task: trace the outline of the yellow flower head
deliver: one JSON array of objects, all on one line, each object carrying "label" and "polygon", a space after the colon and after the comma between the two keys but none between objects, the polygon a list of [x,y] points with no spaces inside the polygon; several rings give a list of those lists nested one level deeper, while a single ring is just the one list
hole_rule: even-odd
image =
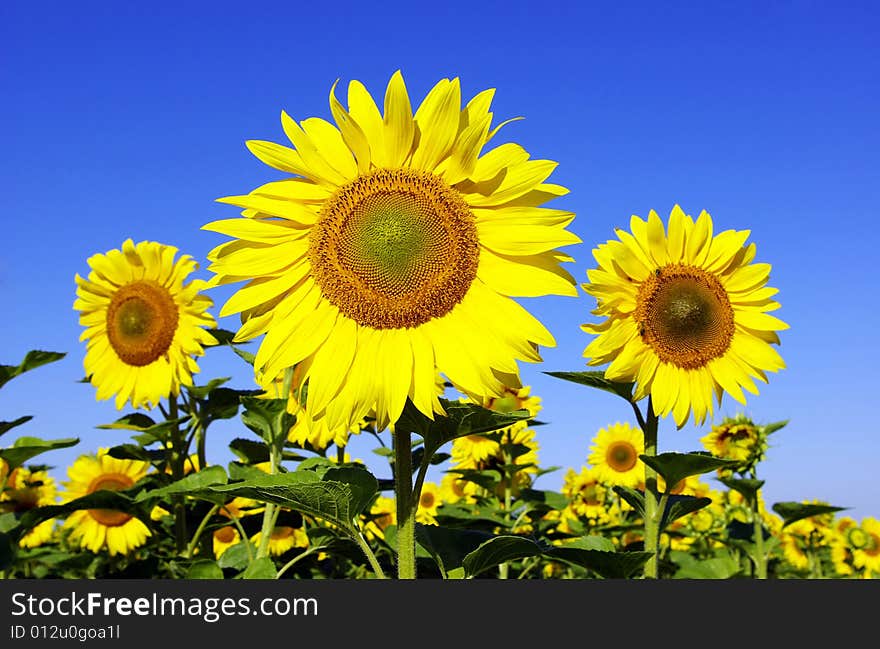
[{"label": "yellow flower head", "polygon": [[604,484],[612,486],[618,485],[635,488],[644,480],[644,465],[638,457],[644,453],[644,442],[642,432],[626,423],[615,423],[599,430],[593,441],[587,461],[595,468],[600,481]]},{"label": "yellow flower head", "polygon": [[680,428],[692,414],[698,424],[714,413],[713,394],[720,404],[724,391],[745,405],[744,390],[758,394],[754,379],[767,382],[766,372],[784,369],[784,362],[772,345],[780,343],[776,332],[789,326],[769,313],[781,306],[771,298],[778,291],[765,286],[769,278],[770,264],[752,264],[756,251],[755,244],[744,245],[750,231],[728,230],[713,236],[712,218],[704,210],[695,222],[676,205],[672,210],[667,231],[658,215],[651,210],[647,222],[634,215],[630,223],[632,234],[618,229],[618,239],[600,245],[593,251],[599,268],[589,270],[584,290],[598,300],[594,314],[606,318],[601,323],[582,325],[585,332],[598,335],[583,351],[591,366],[609,363],[604,375],[610,380],[636,383],[634,399],[638,400],[650,395],[655,415],[663,417],[671,413]]},{"label": "yellow flower head", "polygon": [[[280,556],[295,547],[302,548],[307,548],[309,544],[308,536],[302,528],[297,528],[289,526],[277,526],[273,528],[268,544],[268,551],[271,556]],[[255,546],[259,546],[261,539],[261,532],[258,532],[250,539]]]},{"label": "yellow flower head", "polygon": [[849,528],[847,535],[848,545],[852,548],[853,556],[853,565],[868,572],[880,572],[880,521],[872,517],[865,517],[858,528]]},{"label": "yellow flower head", "polygon": [[434,482],[424,482],[420,496],[416,517],[416,521],[428,525],[437,525],[436,518],[439,506],[442,502],[440,488]]},{"label": "yellow flower head", "polygon": [[[25,467],[17,467],[6,478],[6,488],[0,495],[0,513],[9,512],[21,513],[35,508],[55,504],[57,489],[54,479],[44,470],[32,471]],[[23,535],[19,541],[20,547],[27,548],[37,547],[47,542],[52,538],[55,528],[55,520],[49,519],[35,526]],[[0,483],[2,483],[8,468],[4,461],[0,459]]]},{"label": "yellow flower head", "polygon": [[573,468],[569,468],[564,478],[562,492],[569,500],[569,508],[578,516],[601,522],[608,519],[608,510],[606,502],[608,491],[601,483],[598,472],[595,468],[583,467],[580,472],[576,472]]},{"label": "yellow flower head", "polygon": [[203,346],[218,343],[204,327],[216,327],[215,319],[207,312],[213,301],[198,293],[206,284],[201,280],[184,281],[198,266],[191,257],[184,255],[175,261],[176,248],[158,243],[145,241],[135,244],[128,238],[121,248],[92,256],[87,261],[92,270],[86,280],[76,275],[77,297],[73,307],[80,312],[79,321],[85,328],[80,339],[88,342],[83,365],[100,401],[115,396],[115,406],[120,410],[129,401],[133,407],[152,407],[165,397],[179,394],[180,385],[192,385],[192,377],[199,369],[193,357],[203,355]]},{"label": "yellow flower head", "polygon": [[241,538],[240,534],[234,525],[226,525],[217,529],[213,533],[212,545],[215,558],[219,559],[225,551],[239,543]]},{"label": "yellow flower head", "polygon": [[309,383],[305,407],[316,420],[326,416],[330,430],[346,429],[374,410],[380,428],[397,420],[408,397],[427,417],[443,411],[434,391],[437,369],[459,390],[478,399],[503,396],[518,375],[518,361],[540,362],[537,346],[555,346],[553,335],[511,297],[576,294],[574,280],[559,264],[571,260],[556,248],[581,241],[566,229],[574,214],[540,206],[568,190],[546,182],[557,163],[532,159],[521,146],[507,142],[485,153],[483,149],[499,129],[491,127],[493,89],[481,92],[463,106],[459,79],[441,79],[413,112],[402,74],[396,72],[386,87],[383,114],[361,82],[349,83],[347,108],[330,92],[330,109],[336,124],[315,117],[298,122],[282,112],[282,127],[293,148],[259,140],[246,143],[257,159],[291,176],[260,186],[247,194],[219,199],[243,209],[242,218],[222,219],[203,228],[235,238],[209,253],[215,285],[247,281],[224,305],[220,315],[240,313],[242,323],[235,340],[244,341],[265,334],[255,357],[256,381],[265,386],[291,366],[306,365],[294,387]]},{"label": "yellow flower head", "polygon": [[394,499],[383,496],[378,496],[372,506],[369,514],[366,518],[365,531],[365,536],[371,540],[375,538],[384,539],[384,531],[388,526],[396,524],[396,503]]},{"label": "yellow flower head", "polygon": [[[144,523],[127,512],[103,509],[77,510],[68,516],[62,528],[70,530],[69,538],[72,543],[78,541],[80,546],[96,553],[105,547],[111,555],[126,554],[144,544],[151,533]],[[145,476],[150,467],[149,463],[135,460],[126,460],[114,458],[107,454],[108,449],[102,448],[94,455],[82,455],[68,469],[69,480],[65,483],[66,491],[61,494],[64,503],[101,490],[115,491],[128,489]]]},{"label": "yellow flower head", "polygon": [[742,462],[740,469],[745,470],[763,459],[767,446],[767,436],[761,428],[744,415],[739,415],[733,418],[725,418],[721,424],[712,427],[711,431],[700,439],[705,449],[717,457]]}]

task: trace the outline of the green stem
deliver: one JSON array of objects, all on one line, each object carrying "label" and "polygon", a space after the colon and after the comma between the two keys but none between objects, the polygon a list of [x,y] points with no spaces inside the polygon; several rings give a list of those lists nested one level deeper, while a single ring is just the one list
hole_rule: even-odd
[{"label": "green stem", "polygon": [[[267,503],[264,510],[260,538],[260,542],[257,551],[256,558],[260,558],[268,556],[269,541],[274,528],[277,517],[277,506],[272,503]],[[279,454],[275,443],[270,446],[270,476],[277,473]]]},{"label": "green stem", "polygon": [[216,514],[220,507],[220,505],[214,505],[205,516],[196,530],[187,548],[186,554],[187,558],[192,558],[196,546],[201,535],[212,516]]},{"label": "green stem", "polygon": [[387,579],[387,578],[376,557],[363,535],[360,531],[355,538],[355,540],[361,549],[363,551],[375,574],[378,579]]},{"label": "green stem", "polygon": [[393,443],[395,459],[395,490],[398,532],[397,537],[398,579],[416,579],[415,542],[415,520],[413,502],[411,440],[410,431],[405,432],[397,430],[393,435]]},{"label": "green stem", "polygon": [[304,551],[292,559],[279,570],[276,574],[275,579],[280,579],[283,574],[294,565],[307,556],[323,549],[326,546],[313,546],[308,548]]},{"label": "green stem", "polygon": [[[759,490],[756,490],[754,498],[750,503],[752,511],[754,535],[755,539],[755,571],[757,579],[767,579],[767,559],[764,544],[764,532],[763,525],[759,509]],[[756,471],[753,469],[751,473],[752,479],[757,480]]]},{"label": "green stem", "polygon": [[[182,451],[182,443],[180,427],[176,421],[179,416],[177,397],[172,394],[169,398],[169,409],[168,418],[175,421],[171,429],[171,461],[170,465],[173,481],[180,481],[184,476],[184,465],[185,455]],[[176,548],[178,553],[184,552],[187,546],[187,536],[185,498],[184,494],[178,494],[173,497],[174,507]]]},{"label": "green stem", "polygon": [[[657,472],[645,463],[644,524],[644,547],[646,552],[653,553],[644,566],[644,578],[649,579],[658,579],[658,561],[657,552],[659,536],[659,520],[663,510],[659,508],[657,500]],[[652,400],[649,396],[646,415],[646,419],[642,417],[641,413],[635,403],[632,404],[644,436],[644,454],[653,458],[657,455],[658,424],[660,420],[654,412]]]},{"label": "green stem", "polygon": [[[513,472],[509,471],[508,468],[512,461],[508,452],[504,451],[502,455],[505,469],[504,470],[504,520],[510,521],[510,511],[512,498],[511,485],[513,478]],[[503,562],[498,566],[499,574],[499,579],[508,580],[509,572],[509,562]],[[510,433],[507,431],[508,441]],[[512,529],[507,532],[513,533]]]},{"label": "green stem", "polygon": [[245,545],[248,556],[248,564],[253,563],[255,557],[253,556],[252,545],[241,523],[237,517],[232,517],[231,519],[239,533],[240,539]]}]

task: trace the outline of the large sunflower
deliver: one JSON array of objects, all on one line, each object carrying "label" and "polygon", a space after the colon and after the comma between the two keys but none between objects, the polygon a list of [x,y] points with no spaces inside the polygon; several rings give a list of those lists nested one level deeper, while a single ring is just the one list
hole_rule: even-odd
[{"label": "large sunflower", "polygon": [[752,263],[757,249],[754,244],[744,245],[750,232],[729,230],[713,235],[712,217],[703,210],[696,222],[677,205],[672,210],[666,232],[658,215],[651,210],[647,222],[634,215],[631,219],[631,234],[618,229],[619,240],[611,240],[592,251],[600,267],[588,271],[588,281],[582,288],[598,300],[593,314],[607,318],[599,324],[582,325],[586,332],[599,335],[584,349],[590,365],[610,363],[604,374],[610,380],[636,383],[634,399],[639,400],[651,394],[654,414],[661,417],[672,413],[679,428],[684,425],[692,411],[695,422],[703,423],[713,409],[713,393],[720,404],[724,391],[745,405],[743,389],[757,395],[754,379],[767,382],[766,372],[784,369],[784,362],[772,345],[780,343],[776,331],[789,328],[787,324],[767,313],[780,307],[772,298],[778,290],[766,287],[771,267],[765,263]]},{"label": "large sunflower", "polygon": [[330,108],[336,124],[314,117],[298,123],[282,112],[282,126],[294,149],[261,140],[246,143],[259,160],[294,177],[265,184],[248,194],[219,199],[244,209],[242,218],[222,219],[203,228],[236,238],[209,253],[214,285],[250,280],[223,305],[221,316],[240,312],[242,323],[235,340],[244,341],[265,334],[255,358],[256,379],[264,388],[291,366],[302,364],[295,387],[308,383],[306,408],[314,418],[327,417],[330,430],[345,429],[375,409],[379,426],[397,420],[408,396],[420,411],[431,417],[442,410],[434,390],[435,367],[457,388],[478,400],[503,396],[505,387],[518,387],[518,361],[540,362],[537,345],[555,346],[552,334],[511,297],[577,294],[573,279],[559,264],[572,259],[555,249],[581,240],[565,229],[575,216],[570,212],[538,207],[550,199],[567,194],[566,188],[545,182],[557,164],[547,160],[531,160],[523,147],[509,142],[482,153],[500,127],[491,128],[493,89],[480,92],[462,108],[459,79],[438,81],[414,113],[401,73],[395,73],[387,85],[383,115],[361,82],[349,83],[347,110],[330,90]]},{"label": "large sunflower", "polygon": [[[25,467],[18,467],[9,474],[6,480],[6,488],[0,495],[0,513],[16,512],[21,513],[39,507],[56,504],[56,496],[57,488],[54,480],[45,469],[33,471]],[[55,519],[49,519],[35,526],[22,536],[18,544],[24,548],[31,548],[38,547],[52,538],[55,527]],[[4,461],[0,459],[0,482],[2,482],[7,466]]]},{"label": "large sunflower", "polygon": [[615,423],[599,430],[594,439],[587,462],[595,468],[599,481],[604,484],[613,486],[617,485],[635,488],[643,481],[645,468],[638,456],[644,452],[644,444],[642,432],[624,423]]},{"label": "large sunflower", "polygon": [[79,340],[88,340],[84,366],[100,401],[115,396],[116,409],[121,409],[128,400],[133,407],[155,406],[161,398],[179,394],[180,384],[191,385],[193,376],[199,369],[193,357],[203,355],[203,346],[218,343],[204,327],[216,327],[215,319],[205,310],[212,305],[211,299],[198,293],[206,284],[201,280],[184,281],[198,266],[188,254],[174,260],[177,248],[145,240],[135,245],[129,238],[120,248],[94,255],[87,260],[91,270],[86,280],[76,274],[77,294],[74,309],[80,311],[79,321],[85,328]]},{"label": "large sunflower", "polygon": [[[111,555],[126,554],[144,544],[151,533],[142,521],[123,511],[101,509],[77,510],[69,515],[63,527],[70,530],[70,540],[95,553],[106,547]],[[64,503],[101,490],[115,491],[128,489],[145,476],[150,467],[150,463],[138,461],[113,458],[106,448],[98,451],[96,455],[83,455],[68,468],[69,481],[65,484],[66,490],[62,495]]]}]

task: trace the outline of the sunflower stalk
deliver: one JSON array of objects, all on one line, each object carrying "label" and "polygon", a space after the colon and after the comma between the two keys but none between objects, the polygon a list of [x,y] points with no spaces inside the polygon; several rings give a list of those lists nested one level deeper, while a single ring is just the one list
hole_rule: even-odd
[{"label": "sunflower stalk", "polygon": [[[753,525],[755,541],[755,576],[759,579],[767,579],[767,558],[764,543],[764,534],[763,525],[759,509],[759,490],[755,490],[754,498],[750,500],[749,504],[752,511]],[[751,472],[751,476],[753,480],[757,480],[756,470],[753,468]]]},{"label": "sunflower stalk", "polygon": [[[658,504],[657,495],[657,471],[645,463],[644,522],[644,550],[653,554],[644,565],[644,578],[649,579],[658,579],[658,549],[660,518],[663,511]],[[643,417],[636,404],[632,404],[644,436],[644,454],[651,457],[657,456],[657,443],[659,418],[654,412],[652,400],[649,396],[646,417]]]},{"label": "sunflower stalk", "polygon": [[[169,398],[168,417],[175,422],[171,429],[171,450],[170,465],[173,481],[177,482],[184,477],[184,462],[186,455],[183,451],[183,439],[178,421],[179,415],[177,397],[172,394]],[[186,551],[188,537],[186,519],[185,496],[182,494],[173,495],[174,506],[176,547],[178,554]]]},{"label": "sunflower stalk", "polygon": [[190,560],[193,556],[194,552],[199,540],[211,517],[215,515],[219,511],[220,505],[214,505],[204,517],[195,532],[187,547],[186,556]]},{"label": "sunflower stalk", "polygon": [[414,492],[412,481],[412,452],[411,433],[395,430],[393,436],[393,440],[395,463],[394,470],[396,505],[398,525],[397,543],[398,579],[416,579],[415,544],[415,513],[414,508],[418,503],[419,494]]}]

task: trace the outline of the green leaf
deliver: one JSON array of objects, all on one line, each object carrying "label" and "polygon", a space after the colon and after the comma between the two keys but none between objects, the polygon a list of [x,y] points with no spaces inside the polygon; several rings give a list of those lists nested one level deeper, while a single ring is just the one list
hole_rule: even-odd
[{"label": "green leaf", "polygon": [[166,457],[166,451],[146,449],[139,445],[133,444],[123,444],[111,448],[107,451],[109,456],[119,459],[127,459],[136,460],[153,463],[159,463],[165,461]]},{"label": "green leaf", "polygon": [[38,507],[28,510],[21,515],[18,526],[9,532],[17,541],[23,534],[43,521],[54,518],[64,518],[74,511],[89,509],[104,509],[125,512],[145,522],[150,523],[149,512],[142,508],[124,491],[114,491],[101,489],[63,504]]},{"label": "green leaf", "polygon": [[285,507],[324,519],[339,526],[352,536],[356,536],[358,532],[352,521],[371,500],[379,487],[375,479],[366,469],[354,468],[327,469],[324,480],[317,472],[305,470],[272,475],[265,475],[239,483],[211,487],[210,491],[231,497],[240,496]]},{"label": "green leaf", "polygon": [[10,535],[0,532],[0,571],[4,570],[14,563],[17,550],[17,544]]},{"label": "green leaf", "polygon": [[277,572],[275,565],[270,557],[263,557],[253,561],[244,571],[239,577],[243,579],[275,579]]},{"label": "green leaf", "polygon": [[79,438],[68,438],[52,440],[45,440],[34,437],[21,437],[14,442],[12,446],[0,450],[0,457],[7,462],[10,470],[20,466],[32,458],[49,451],[71,447],[79,443]]},{"label": "green leaf", "polygon": [[783,518],[783,528],[796,521],[814,516],[842,511],[849,508],[820,504],[802,503],[790,501],[776,503],[772,505],[772,509]]},{"label": "green leaf", "polygon": [[446,472],[459,475],[462,480],[472,482],[489,491],[493,491],[503,478],[501,472],[494,469],[479,470],[473,469],[451,469]]},{"label": "green leaf", "polygon": [[241,414],[241,418],[245,425],[268,444],[273,444],[277,439],[286,438],[289,430],[295,421],[294,417],[287,412],[287,399],[263,399],[255,397],[241,397],[241,402],[245,409]]},{"label": "green leaf", "polygon": [[241,397],[246,396],[253,396],[260,393],[256,390],[239,390],[222,387],[213,390],[208,397],[204,405],[204,411],[208,421],[212,421],[224,419],[231,419],[237,415],[241,406]]},{"label": "green leaf", "polygon": [[786,426],[789,422],[789,420],[783,420],[783,421],[767,424],[762,427],[762,431],[765,435],[769,435],[781,429]]},{"label": "green leaf", "polygon": [[0,532],[8,532],[14,528],[18,525],[18,521],[14,512],[8,512],[0,515]]},{"label": "green leaf", "polygon": [[644,518],[644,493],[628,487],[618,485],[613,487],[613,491],[634,508],[640,517]]},{"label": "green leaf", "polygon": [[243,438],[235,438],[228,444],[231,451],[243,461],[249,464],[256,464],[269,461],[269,450],[265,443]]},{"label": "green leaf", "polygon": [[450,571],[460,568],[466,556],[476,550],[481,544],[494,537],[491,533],[475,530],[443,527],[434,525],[426,525],[416,524],[416,540],[436,561],[441,572],[449,576]]},{"label": "green leaf", "polygon": [[201,559],[193,562],[189,568],[186,575],[186,579],[224,579],[223,571],[215,560]]},{"label": "green leaf", "polygon": [[[226,568],[230,568],[236,570],[244,570],[249,562],[249,556],[256,555],[256,549],[250,541],[246,539],[224,551],[218,560],[218,564],[221,569]],[[247,548],[250,547],[250,555]]]},{"label": "green leaf", "polygon": [[57,361],[65,357],[66,353],[37,350],[32,350],[26,353],[24,360],[17,366],[0,365],[0,388],[10,380],[26,372],[49,363]]},{"label": "green leaf", "polygon": [[474,550],[466,555],[462,562],[466,575],[471,577],[506,562],[542,554],[543,547],[533,540],[524,537],[508,535],[502,535],[490,539],[482,543]]},{"label": "green leaf", "polygon": [[665,511],[660,524],[660,531],[663,531],[670,522],[710,505],[712,502],[711,498],[705,497],[697,497],[685,495],[670,495],[667,500]]},{"label": "green leaf", "polygon": [[765,481],[754,479],[743,479],[722,477],[717,479],[723,484],[729,488],[743,495],[747,502],[754,502],[756,496],[759,489],[764,485]]},{"label": "green leaf", "polygon": [[0,435],[4,434],[10,430],[29,421],[34,417],[30,416],[22,416],[15,420],[10,422],[0,421]]},{"label": "green leaf", "polygon": [[738,467],[741,463],[737,461],[717,458],[708,453],[699,452],[683,453],[668,452],[653,456],[643,455],[639,456],[645,464],[652,468],[666,480],[667,487],[671,489],[686,477],[704,474],[717,469],[725,467],[734,468]]},{"label": "green leaf", "polygon": [[99,429],[118,429],[142,431],[149,429],[156,425],[156,422],[146,414],[135,412],[126,415],[118,419],[113,424],[106,424],[95,426]]},{"label": "green leaf", "polygon": [[240,349],[232,344],[232,348],[235,353],[253,367],[255,360],[255,354],[252,353],[245,350]]},{"label": "green leaf", "polygon": [[566,546],[555,546],[544,553],[549,557],[574,564],[588,569],[605,578],[614,579],[629,579],[642,570],[645,562],[654,554],[647,552],[618,552],[584,549]]},{"label": "green leaf", "polygon": [[161,498],[169,495],[178,494],[194,495],[210,487],[227,484],[228,478],[225,470],[220,465],[214,465],[197,472],[192,473],[178,480],[160,488],[141,492],[135,499],[136,502],[142,502],[150,499]]},{"label": "green leaf", "polygon": [[231,345],[236,333],[223,329],[217,328],[215,329],[208,329],[207,333],[211,334],[217,341],[217,345]]},{"label": "green leaf", "polygon": [[197,399],[202,400],[206,398],[214,390],[231,380],[231,377],[221,377],[210,380],[205,386],[188,386],[185,388],[188,393]]},{"label": "green leaf", "polygon": [[525,502],[543,505],[550,510],[563,510],[568,504],[568,500],[566,496],[558,492],[550,491],[543,491],[526,488],[519,491],[519,499]]},{"label": "green leaf", "polygon": [[522,410],[506,413],[499,413],[482,407],[476,404],[449,401],[440,399],[447,416],[435,415],[433,421],[418,410],[408,398],[403,412],[395,426],[396,432],[413,433],[420,435],[424,441],[425,452],[430,459],[440,447],[456,438],[472,434],[483,433],[507,427],[519,421],[527,420],[530,416],[529,411]]},{"label": "green leaf", "polygon": [[572,547],[587,550],[595,550],[609,552],[614,552],[616,549],[612,541],[608,538],[595,535],[586,535],[566,544],[565,547],[570,548]]},{"label": "green leaf", "polygon": [[715,557],[703,558],[698,558],[687,552],[679,551],[671,551],[670,557],[679,567],[673,577],[680,579],[729,579],[739,574],[741,570],[739,563],[727,551],[717,552]]},{"label": "green leaf", "polygon": [[572,382],[606,391],[619,396],[631,403],[634,383],[627,383],[617,382],[606,379],[603,371],[585,371],[581,372],[543,372],[551,376]]}]

